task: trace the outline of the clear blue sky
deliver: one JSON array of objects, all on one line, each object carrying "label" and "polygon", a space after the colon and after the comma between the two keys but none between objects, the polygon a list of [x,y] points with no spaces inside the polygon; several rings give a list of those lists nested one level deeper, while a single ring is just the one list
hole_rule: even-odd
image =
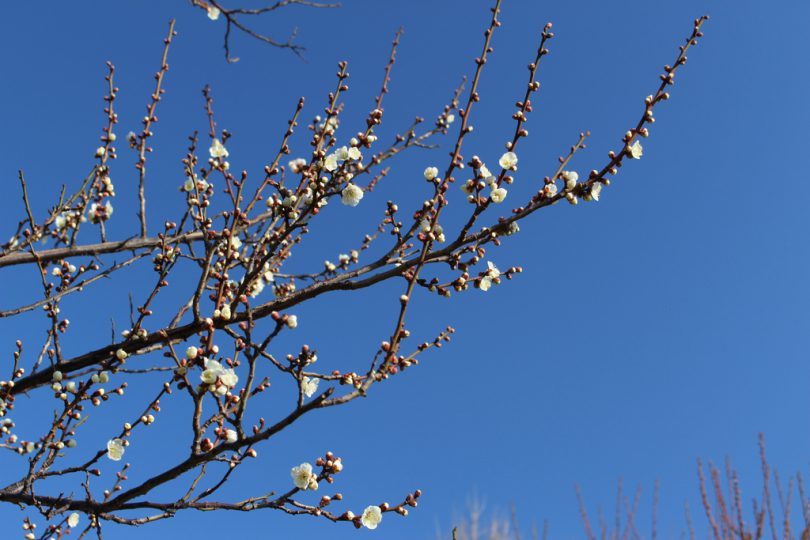
[{"label": "clear blue sky", "polygon": [[[235,498],[287,487],[289,467],[331,448],[345,459],[339,486],[355,510],[423,488],[422,504],[406,519],[388,514],[375,532],[272,512],[233,515],[187,513],[147,528],[109,530],[112,539],[232,534],[294,540],[375,535],[392,540],[434,537],[437,527],[446,532],[473,493],[502,510],[512,502],[525,525],[548,518],[553,538],[582,537],[573,485],[580,482],[593,514],[600,503],[611,516],[617,479],[645,488],[640,528],[646,533],[653,483],[661,479],[660,531],[673,538],[683,530],[683,501],[688,498],[702,530],[694,459],[721,461],[728,455],[741,472],[746,500],[760,493],[756,435],[765,432],[771,461],[785,476],[809,465],[810,265],[806,126],[810,120],[807,102],[810,4],[801,1],[545,2],[506,0],[491,62],[481,82],[482,102],[465,152],[495,163],[513,126],[510,115],[525,83],[525,65],[533,55],[543,22],[553,21],[556,35],[540,74],[542,85],[522,148],[516,193],[529,194],[583,129],[594,134],[574,167],[583,172],[599,167],[640,113],[643,98],[656,87],[661,66],[672,61],[695,16],[710,13],[703,40],[677,78],[672,100],[661,105],[642,160],[628,164],[597,204],[542,210],[490,257],[501,267],[521,265],[525,273],[485,294],[474,289],[449,301],[419,295],[410,329],[425,338],[451,323],[457,330],[454,342],[360,402],[307,418],[261,449],[260,461],[241,471],[223,496]],[[37,210],[43,213],[62,183],[75,183],[87,173],[103,122],[104,61],[117,65],[119,137],[140,124],[169,17],[176,17],[179,35],[171,51],[166,97],[159,109],[148,183],[152,229],[178,207],[185,139],[193,130],[207,131],[200,88],[212,84],[219,127],[232,131],[231,164],[259,178],[300,95],[308,97],[305,119],[322,109],[338,60],[348,59],[352,76],[346,104],[347,133],[356,131],[372,103],[395,29],[406,28],[380,134],[386,140],[418,113],[432,119],[479,52],[490,0],[346,1],[341,11],[290,10],[287,15],[258,21],[281,36],[293,24],[300,25],[299,40],[309,47],[307,61],[236,35],[233,44],[240,63],[227,65],[221,55],[222,21],[214,23],[182,0],[114,2],[17,2],[5,4],[0,24],[4,76],[0,163],[5,195],[0,200],[6,237],[21,216],[15,171],[25,168]],[[300,311],[298,334],[280,344],[292,348],[304,341],[319,348],[322,363],[362,365],[394,323],[390,316],[401,288],[398,284],[353,297],[338,293]],[[390,197],[408,209],[426,197],[421,169],[446,157],[446,148],[403,156],[391,176],[353,212],[337,206],[299,263],[335,258],[372,229]],[[144,291],[143,275],[132,273],[99,287],[93,308],[66,302],[73,323],[71,349],[109,342],[108,318],[125,322],[127,290]],[[175,437],[186,409],[168,400],[150,438],[132,443],[133,478],[177,459],[163,438]],[[120,144],[122,156],[112,169],[118,194],[111,230],[122,237],[136,232],[133,155]],[[28,337],[34,350],[45,317],[38,313],[3,326],[1,348],[9,357],[17,335]],[[27,273],[0,294],[3,308],[40,294]],[[99,410],[94,437],[106,440],[110,423]],[[294,154],[304,155],[309,148],[304,134],[294,140]],[[3,520],[2,536],[18,533],[18,521]],[[131,416],[140,405],[132,399],[116,410]],[[15,458],[2,456],[3,480]],[[0,516],[17,516],[15,509],[2,508]]]}]

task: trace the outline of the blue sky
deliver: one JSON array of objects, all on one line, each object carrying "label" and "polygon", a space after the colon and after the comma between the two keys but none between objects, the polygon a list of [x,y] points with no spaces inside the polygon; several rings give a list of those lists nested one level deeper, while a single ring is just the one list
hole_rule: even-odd
[{"label": "blue sky", "polygon": [[[628,164],[597,204],[546,208],[521,225],[521,232],[488,255],[500,266],[522,265],[524,273],[486,293],[473,289],[448,301],[419,294],[409,328],[426,339],[450,323],[457,329],[453,342],[359,402],[307,418],[260,450],[260,459],[240,473],[222,496],[235,499],[287,486],[289,467],[331,449],[347,464],[337,483],[355,510],[422,488],[421,506],[404,519],[388,514],[375,532],[272,512],[239,515],[185,514],[146,529],[113,529],[109,538],[167,537],[192,533],[265,535],[293,540],[317,537],[339,539],[376,534],[387,539],[434,538],[437,528],[445,532],[475,493],[493,510],[514,504],[524,524],[549,518],[552,537],[582,537],[573,485],[580,482],[592,514],[600,504],[610,516],[618,478],[628,487],[644,486],[641,527],[647,527],[653,483],[661,480],[660,531],[673,538],[683,530],[683,501],[688,499],[702,529],[694,461],[731,459],[741,473],[746,500],[760,493],[756,436],[764,431],[772,463],[786,476],[807,467],[810,444],[807,429],[810,328],[810,262],[806,127],[810,118],[805,93],[810,77],[802,67],[809,44],[810,3],[802,2],[542,2],[507,0],[480,90],[482,100],[464,153],[495,163],[514,125],[510,119],[544,22],[553,21],[556,36],[540,71],[541,86],[523,145],[514,194],[528,196],[584,129],[593,135],[573,167],[582,172],[598,167],[641,113],[643,98],[657,87],[661,66],[672,61],[695,16],[709,13],[705,37],[678,74],[672,100],[661,105],[642,160]],[[307,96],[306,120],[322,110],[338,60],[348,60],[351,76],[344,120],[347,134],[358,130],[379,86],[392,35],[401,24],[405,29],[380,135],[386,141],[418,114],[433,119],[463,75],[472,72],[491,2],[475,0],[391,2],[348,0],[336,11],[295,9],[257,24],[280,35],[297,23],[308,61],[235,35],[233,45],[240,62],[228,65],[222,57],[222,21],[214,23],[182,1],[132,1],[5,5],[0,27],[6,77],[0,89],[4,110],[0,142],[0,172],[7,195],[0,199],[7,237],[22,216],[15,171],[25,169],[37,211],[44,212],[63,183],[76,183],[86,174],[103,125],[104,61],[117,64],[119,136],[138,126],[148,99],[168,19],[176,16],[179,35],[172,48],[148,178],[152,230],[180,207],[181,160],[191,131],[207,132],[200,89],[211,83],[219,127],[233,132],[230,164],[259,178],[300,95]],[[391,327],[401,284],[391,284],[353,296],[337,292],[297,311],[301,325],[279,348],[312,344],[324,363],[362,365]],[[404,155],[384,184],[353,211],[335,207],[296,264],[307,269],[356,245],[375,225],[390,198],[411,209],[428,195],[420,175],[425,166],[445,162],[448,140],[441,149]],[[110,317],[125,323],[127,291],[142,292],[152,278],[134,271],[102,285],[88,299],[66,303],[73,325],[68,346],[108,343]],[[167,401],[150,439],[132,447],[133,476],[177,459],[168,442],[183,419],[183,403]],[[121,158],[114,165],[117,210],[109,229],[120,237],[136,233],[134,156],[121,146]],[[45,317],[38,313],[2,324],[7,354],[17,336],[30,338],[33,350]],[[3,309],[39,294],[29,273],[17,272],[1,296]],[[105,426],[118,425],[99,411],[94,437],[106,440]],[[294,155],[309,151],[304,130],[293,142]],[[140,404],[133,400],[109,409],[130,416]],[[4,519],[9,534],[19,525]],[[3,470],[15,459],[3,456]]]}]

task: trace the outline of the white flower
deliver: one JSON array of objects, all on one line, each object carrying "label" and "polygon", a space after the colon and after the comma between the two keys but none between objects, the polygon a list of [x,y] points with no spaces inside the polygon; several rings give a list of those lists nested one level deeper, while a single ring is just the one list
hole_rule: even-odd
[{"label": "white flower", "polygon": [[357,161],[362,160],[362,155],[359,149],[355,147],[351,147],[348,151],[348,158]]},{"label": "white flower", "polygon": [[591,187],[590,191],[590,195],[593,200],[598,201],[599,201],[599,197],[603,186],[600,182],[595,182]]},{"label": "white flower", "polygon": [[98,147],[95,152],[95,157],[97,158],[101,158],[105,155],[106,151],[106,148],[102,146],[103,147]]},{"label": "white flower", "polygon": [[104,221],[110,218],[113,212],[113,207],[108,199],[103,207],[97,203],[91,203],[88,214],[89,218],[92,223],[97,223],[101,221]]},{"label": "white flower", "polygon": [[206,359],[204,365],[205,368],[200,377],[203,382],[208,385],[215,385],[217,380],[227,387],[234,388],[238,382],[238,377],[232,368],[224,368],[218,361],[210,359]]},{"label": "white flower", "polygon": [[446,117],[446,122],[447,124],[451,124],[455,121],[455,117],[454,114],[448,114]]},{"label": "white flower", "polygon": [[229,153],[223,144],[219,140],[218,138],[214,138],[211,145],[209,149],[210,156],[213,158],[219,158],[228,157]]},{"label": "white flower", "polygon": [[352,183],[350,183],[342,190],[341,197],[341,202],[345,205],[351,206],[353,207],[358,205],[362,199],[364,195],[363,189]]},{"label": "white flower", "polygon": [[68,526],[72,528],[77,526],[80,518],[79,514],[74,512],[68,517],[67,522]]},{"label": "white flower", "polygon": [[231,236],[229,240],[229,244],[232,250],[237,251],[241,248],[242,244],[241,240],[236,236]]},{"label": "white flower", "polygon": [[501,273],[500,272],[494,264],[490,261],[488,261],[487,264],[488,268],[487,275],[493,278],[497,278],[500,277]]},{"label": "white flower", "polygon": [[197,357],[198,353],[198,348],[194,346],[189,346],[186,351],[186,356],[189,360],[193,360]]},{"label": "white flower", "polygon": [[574,189],[579,178],[577,171],[562,171],[560,175],[565,183],[565,188],[570,191],[570,190]]},{"label": "white flower", "polygon": [[114,461],[120,461],[125,451],[125,448],[122,440],[117,438],[108,441],[107,446],[107,457]]},{"label": "white flower", "polygon": [[479,289],[485,292],[489,290],[491,286],[492,282],[492,278],[488,276],[485,276],[480,280],[479,285]]},{"label": "white flower", "polygon": [[225,433],[226,440],[228,443],[232,443],[236,441],[238,437],[238,435],[236,431],[231,429],[227,429]]},{"label": "white flower", "polygon": [[184,182],[183,187],[182,186],[183,191],[189,192],[193,191],[195,187],[195,183],[193,179],[189,178]]},{"label": "white flower", "polygon": [[221,14],[220,9],[212,5],[207,7],[207,15],[210,20],[215,21],[219,18],[220,12]]},{"label": "white flower", "polygon": [[119,361],[123,361],[129,356],[127,352],[123,349],[118,349],[115,354],[116,357]]},{"label": "white flower", "polygon": [[439,172],[437,167],[427,167],[424,171],[424,178],[428,181],[432,181],[438,176]]},{"label": "white flower", "polygon": [[505,199],[507,194],[507,190],[503,187],[499,187],[492,190],[490,197],[493,203],[502,203]]},{"label": "white flower", "polygon": [[310,485],[310,481],[313,476],[312,469],[312,465],[309,463],[301,463],[300,465],[291,469],[291,476],[296,487],[302,490],[306,490]]},{"label": "white flower", "polygon": [[499,160],[499,164],[503,169],[512,170],[517,169],[518,158],[514,152],[505,152]]},{"label": "white flower", "polygon": [[302,158],[298,158],[288,162],[288,167],[292,172],[297,173],[301,172],[305,169],[307,165],[307,161]]},{"label": "white flower", "polygon": [[311,397],[317,390],[319,382],[319,379],[303,376],[301,383],[301,389],[303,394],[307,397]]},{"label": "white flower", "polygon": [[492,176],[491,172],[489,170],[486,166],[487,165],[482,164],[480,168],[480,172],[481,174],[484,178],[488,178]]},{"label": "white flower", "polygon": [[369,529],[376,529],[382,519],[382,512],[380,506],[368,506],[363,512],[361,517],[361,521],[362,525]]},{"label": "white flower", "polygon": [[627,150],[629,156],[633,159],[640,159],[643,154],[643,148],[639,140],[636,140],[633,145],[629,146]]},{"label": "white flower", "polygon": [[288,315],[286,320],[286,324],[290,329],[294,329],[298,326],[298,322],[297,317],[296,315]]},{"label": "white flower", "polygon": [[558,191],[557,185],[555,183],[551,183],[546,185],[543,190],[546,197],[550,198],[556,195]]},{"label": "white flower", "polygon": [[255,279],[251,284],[249,288],[249,294],[254,298],[258,296],[262,292],[265,287],[265,282],[261,279]]},{"label": "white flower", "polygon": [[330,154],[325,158],[324,165],[324,169],[330,172],[334,171],[338,167],[338,163],[337,158],[335,154]]},{"label": "white flower", "polygon": [[338,148],[335,153],[336,159],[341,162],[346,161],[349,157],[349,152],[347,147],[343,145],[343,147]]}]

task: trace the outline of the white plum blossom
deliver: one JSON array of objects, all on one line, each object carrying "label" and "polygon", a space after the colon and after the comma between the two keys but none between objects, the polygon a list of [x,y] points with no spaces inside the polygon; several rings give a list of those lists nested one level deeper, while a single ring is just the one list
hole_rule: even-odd
[{"label": "white plum blossom", "polygon": [[291,476],[296,487],[302,490],[307,490],[310,486],[314,476],[312,472],[313,468],[311,464],[305,462],[291,469]]},{"label": "white plum blossom", "polygon": [[295,329],[298,325],[298,320],[296,315],[288,315],[286,321],[286,325],[291,329]]},{"label": "white plum blossom", "polygon": [[486,166],[485,164],[482,164],[480,168],[480,172],[482,177],[487,178],[493,176],[490,171]]},{"label": "white plum blossom", "polygon": [[487,263],[488,268],[487,272],[485,276],[480,279],[479,286],[480,290],[485,292],[489,290],[494,280],[500,277],[501,273],[494,264],[490,260]]},{"label": "white plum blossom", "polygon": [[632,146],[628,146],[627,152],[629,156],[633,159],[640,159],[643,154],[643,148],[639,140],[636,140]]},{"label": "white plum blossom", "polygon": [[103,206],[97,203],[92,203],[89,208],[88,214],[89,218],[92,223],[97,223],[101,221],[104,221],[110,218],[113,212],[113,207],[108,199]]},{"label": "white plum blossom", "polygon": [[361,516],[361,521],[362,525],[371,530],[376,529],[382,519],[382,512],[380,506],[368,506],[363,512]]},{"label": "white plum blossom", "polygon": [[423,173],[424,177],[427,181],[432,181],[438,176],[439,172],[437,167],[427,167],[424,171]]},{"label": "white plum blossom", "polygon": [[218,380],[226,387],[231,388],[235,387],[238,382],[238,377],[233,368],[224,368],[220,362],[212,359],[206,359],[204,363],[205,368],[200,377],[203,383],[213,386]]},{"label": "white plum blossom", "polygon": [[551,183],[544,186],[543,191],[546,197],[549,198],[553,197],[557,194],[558,190],[557,186],[555,183]]},{"label": "white plum blossom", "polygon": [[506,189],[502,187],[498,187],[493,189],[490,195],[490,199],[491,199],[493,203],[500,203],[504,201],[506,197],[507,193]]},{"label": "white plum blossom", "polygon": [[227,442],[230,443],[236,442],[238,435],[236,431],[231,429],[227,429],[225,432],[225,437]]},{"label": "white plum blossom", "polygon": [[362,155],[359,149],[355,147],[351,147],[348,151],[348,157],[353,160],[358,161],[362,160]]},{"label": "white plum blossom", "polygon": [[120,461],[125,451],[124,443],[121,439],[117,438],[108,441],[107,446],[107,457],[114,461]]},{"label": "white plum blossom", "polygon": [[296,173],[300,173],[305,169],[307,165],[307,161],[303,158],[298,158],[288,162],[288,167],[292,172]]},{"label": "white plum blossom", "polygon": [[67,520],[67,523],[69,527],[73,528],[77,526],[79,522],[80,516],[78,513],[74,512],[75,513],[70,514]]},{"label": "white plum blossom", "polygon": [[207,7],[207,15],[210,20],[215,21],[219,18],[220,14],[220,9],[215,6],[211,5]]},{"label": "white plum blossom", "polygon": [[589,195],[591,199],[596,200],[594,201],[599,201],[600,194],[603,186],[601,182],[595,182],[591,187]]},{"label": "white plum blossom", "polygon": [[95,153],[95,157],[98,158],[102,158],[106,153],[106,148],[102,146],[96,149]]},{"label": "white plum blossom", "polygon": [[578,172],[574,171],[562,171],[560,176],[565,183],[565,189],[570,190],[574,189],[579,178]]},{"label": "white plum blossom", "polygon": [[453,114],[448,114],[446,117],[446,123],[448,124],[452,124],[455,120],[455,115]]},{"label": "white plum blossom", "polygon": [[210,147],[209,152],[211,157],[221,159],[229,156],[229,152],[218,138],[214,138]]},{"label": "white plum blossom", "polygon": [[341,202],[345,205],[354,207],[358,205],[362,199],[364,195],[363,189],[352,183],[350,183],[341,191]]},{"label": "white plum blossom", "polygon": [[301,381],[301,390],[303,395],[309,398],[317,391],[319,383],[319,379],[310,377],[304,376]]},{"label": "white plum blossom", "polygon": [[324,169],[330,172],[334,171],[338,167],[338,163],[335,154],[330,154],[325,158],[324,165]]},{"label": "white plum blossom", "polygon": [[518,158],[515,153],[510,151],[503,154],[499,160],[499,165],[504,169],[510,170],[514,170],[517,168]]},{"label": "white plum blossom", "polygon": [[186,351],[186,357],[190,360],[194,360],[198,355],[198,348],[194,346],[189,346]]}]

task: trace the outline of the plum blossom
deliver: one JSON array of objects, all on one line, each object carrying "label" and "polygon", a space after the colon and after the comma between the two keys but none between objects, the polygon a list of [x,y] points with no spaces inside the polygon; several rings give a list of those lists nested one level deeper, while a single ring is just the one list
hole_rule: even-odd
[{"label": "plum blossom", "polygon": [[225,438],[228,443],[232,443],[237,441],[238,435],[236,431],[231,429],[227,429],[225,432]]},{"label": "plum blossom", "polygon": [[335,154],[329,154],[325,159],[324,163],[324,167],[327,171],[331,172],[337,169],[338,165],[337,158]]},{"label": "plum blossom", "polygon": [[518,159],[517,155],[513,152],[505,152],[499,160],[499,165],[504,169],[511,170],[515,170],[517,167]]},{"label": "plum blossom", "polygon": [[298,320],[296,315],[288,315],[286,321],[287,328],[294,329],[298,326]]},{"label": "plum blossom", "polygon": [[341,191],[341,202],[345,205],[351,206],[353,207],[358,205],[362,199],[364,195],[363,189],[352,183],[350,183]]},{"label": "plum blossom", "polygon": [[432,181],[438,176],[439,172],[437,167],[427,167],[424,171],[423,173],[424,177],[427,181]]},{"label": "plum blossom", "polygon": [[207,15],[210,20],[215,21],[219,18],[221,12],[220,9],[215,6],[211,5],[207,7]]},{"label": "plum blossom", "polygon": [[304,395],[308,398],[310,397],[317,391],[319,383],[319,379],[304,376],[301,381],[301,390]]},{"label": "plum blossom", "polygon": [[213,158],[224,158],[229,156],[229,152],[218,138],[214,138],[211,145],[209,149],[210,156]]},{"label": "plum blossom", "polygon": [[77,526],[80,518],[80,516],[78,513],[74,512],[75,513],[70,514],[67,520],[67,523],[69,527],[73,528]]},{"label": "plum blossom", "polygon": [[488,269],[486,275],[482,277],[479,283],[479,289],[485,292],[489,290],[494,280],[500,277],[501,273],[494,264],[490,261],[487,262]]},{"label": "plum blossom", "polygon": [[108,441],[107,446],[107,457],[114,461],[120,461],[125,451],[124,443],[120,438],[115,438]]},{"label": "plum blossom", "polygon": [[204,365],[205,369],[200,376],[202,382],[208,385],[214,386],[218,380],[226,387],[231,388],[235,387],[238,382],[238,377],[233,368],[224,368],[220,362],[210,359],[206,359]]},{"label": "plum blossom", "polygon": [[[298,489],[305,490],[310,489],[313,483],[313,481],[316,477],[313,473],[313,468],[311,464],[305,462],[291,469],[291,476],[295,485]],[[317,481],[314,481],[315,489],[317,489]]]},{"label": "plum blossom", "polygon": [[380,506],[368,506],[363,512],[361,517],[361,521],[362,525],[371,530],[376,529],[382,519],[382,512]]},{"label": "plum blossom", "polygon": [[600,182],[595,182],[591,187],[590,191],[588,195],[589,198],[595,201],[599,201],[600,194],[603,186]]},{"label": "plum blossom", "polygon": [[579,177],[578,173],[575,171],[562,171],[560,176],[565,183],[565,189],[570,191],[575,188]]},{"label": "plum blossom", "polygon": [[490,199],[491,199],[493,203],[500,203],[504,201],[506,197],[507,193],[506,189],[502,187],[498,187],[493,189],[490,195]]},{"label": "plum blossom", "polygon": [[102,221],[105,221],[110,218],[113,212],[113,208],[109,200],[103,205],[103,206],[97,203],[92,203],[89,208],[88,214],[89,218],[92,223],[98,223]]},{"label": "plum blossom", "polygon": [[547,184],[543,189],[544,195],[548,198],[554,197],[557,194],[558,190],[557,185],[554,183],[550,183],[552,184]]},{"label": "plum blossom", "polygon": [[305,169],[307,165],[307,161],[303,158],[298,158],[288,162],[288,167],[292,172],[296,173],[300,173]]},{"label": "plum blossom", "polygon": [[632,146],[628,146],[627,152],[630,158],[635,159],[640,159],[643,154],[643,148],[639,140],[636,140]]}]

